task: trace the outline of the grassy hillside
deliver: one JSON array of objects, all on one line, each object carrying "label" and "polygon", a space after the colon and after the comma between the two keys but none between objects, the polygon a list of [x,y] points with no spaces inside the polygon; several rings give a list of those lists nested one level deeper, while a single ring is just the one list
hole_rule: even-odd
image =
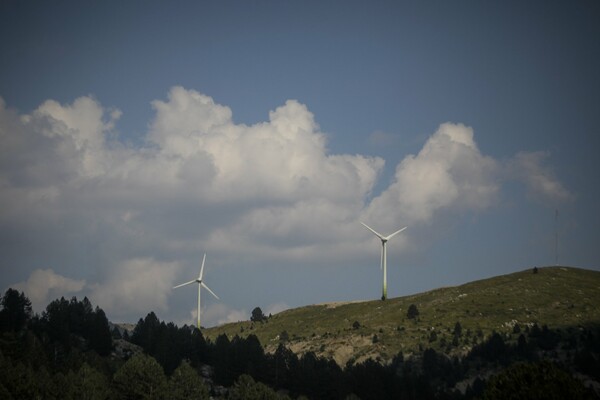
[{"label": "grassy hillside", "polygon": [[[224,332],[230,337],[256,335],[267,351],[273,351],[282,340],[281,332],[286,331],[288,335],[287,346],[297,353],[312,351],[318,355],[333,358],[342,366],[349,360],[358,362],[371,358],[386,362],[401,351],[407,355],[428,347],[451,354],[464,352],[493,332],[512,333],[516,323],[522,331],[536,323],[555,329],[570,329],[600,323],[600,272],[582,269],[562,267],[544,267],[535,275],[530,268],[524,271],[469,283],[460,286],[442,288],[414,295],[381,301],[372,301],[315,305],[288,310],[275,315],[266,322],[254,323],[247,321],[206,329],[205,336],[212,340]],[[417,319],[407,319],[407,308],[415,303],[420,313]],[[463,329],[461,335],[455,339],[454,330],[457,321]],[[356,320],[361,326],[356,329],[353,325]]]}]

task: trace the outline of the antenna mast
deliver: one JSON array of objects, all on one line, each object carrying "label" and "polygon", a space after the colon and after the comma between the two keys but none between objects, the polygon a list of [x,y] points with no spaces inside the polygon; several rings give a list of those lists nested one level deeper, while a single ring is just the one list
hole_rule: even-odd
[{"label": "antenna mast", "polygon": [[558,266],[558,209],[555,209],[555,265]]}]

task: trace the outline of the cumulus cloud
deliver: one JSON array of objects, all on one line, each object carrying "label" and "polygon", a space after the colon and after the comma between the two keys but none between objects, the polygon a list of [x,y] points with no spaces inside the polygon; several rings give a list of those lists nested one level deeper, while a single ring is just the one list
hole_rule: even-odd
[{"label": "cumulus cloud", "polygon": [[170,91],[167,102],[159,101],[152,102],[157,112],[149,134],[149,139],[160,147],[161,152],[174,158],[212,166],[213,175],[204,180],[210,190],[206,192],[207,200],[234,202],[260,199],[274,201],[294,201],[313,197],[317,194],[323,198],[345,201],[349,198],[360,199],[371,190],[383,163],[383,159],[370,157],[327,154],[325,138],[306,106],[290,99],[286,104],[269,113],[269,121],[250,126],[233,124],[230,108],[215,104],[212,99],[197,92],[175,87]]},{"label": "cumulus cloud", "polygon": [[168,298],[172,288],[175,276],[179,268],[179,264],[175,262],[162,262],[149,258],[140,258],[121,262],[115,268],[107,281],[93,286],[90,297],[94,304],[98,304],[111,315],[115,317],[123,317],[133,313],[139,315],[143,315],[151,310],[164,311],[168,310]]},{"label": "cumulus cloud", "polygon": [[[121,111],[104,108],[93,96],[80,97],[69,105],[48,100],[30,114],[20,115],[0,101],[1,170],[0,175],[0,222],[8,240],[3,244],[13,253],[24,236],[28,246],[42,258],[54,255],[54,249],[92,249],[84,258],[96,262],[93,300],[116,313],[167,308],[166,291],[177,264],[156,262],[157,257],[164,260],[198,259],[200,250],[222,249],[221,233],[229,240],[239,240],[238,253],[253,248],[273,253],[298,252],[298,248],[314,246],[324,234],[338,224],[351,223],[351,213],[360,210],[371,191],[384,164],[382,158],[327,153],[326,138],[306,106],[292,99],[270,112],[267,121],[249,126],[232,122],[232,110],[195,91],[174,86],[165,99],[152,102],[156,114],[150,125],[146,145],[134,148],[121,143],[113,130]],[[60,252],[66,270],[75,271],[78,250]],[[53,234],[58,226],[67,230],[61,235]]]},{"label": "cumulus cloud", "polygon": [[30,300],[35,311],[40,311],[45,308],[48,303],[56,298],[67,297],[70,295],[75,295],[82,291],[86,284],[86,280],[76,280],[68,278],[54,272],[53,269],[36,269],[30,275],[27,281],[14,284],[13,288],[24,292]]},{"label": "cumulus cloud", "polygon": [[484,209],[494,203],[500,186],[498,178],[499,164],[492,158],[481,154],[474,140],[473,129],[462,124],[444,123],[438,129],[427,141],[418,155],[409,155],[397,166],[393,183],[370,203],[366,209],[363,218],[387,229],[393,229],[398,220],[410,225],[415,224],[430,223],[435,214],[444,210]]},{"label": "cumulus cloud", "polygon": [[[19,116],[2,105],[1,111],[6,117],[2,129],[3,159],[13,169],[3,169],[3,198],[17,208],[24,198],[30,201],[22,208],[60,212],[65,201],[98,210],[98,206],[108,206],[127,223],[133,215],[143,215],[142,205],[155,206],[147,203],[173,200],[187,204],[193,203],[208,207],[224,203],[242,204],[250,201],[265,200],[292,205],[299,201],[317,197],[333,202],[361,202],[371,190],[383,165],[383,159],[371,157],[327,154],[325,139],[306,106],[292,100],[270,113],[268,122],[248,126],[233,124],[229,108],[216,104],[210,97],[175,86],[169,93],[167,101],[153,101],[156,116],[151,125],[148,139],[150,146],[134,149],[125,147],[113,138],[112,128],[121,112],[103,109],[94,98],[82,97],[67,106],[48,100],[30,115]],[[41,198],[46,202],[45,207],[31,202]],[[18,191],[26,182],[31,182],[26,191]]]}]

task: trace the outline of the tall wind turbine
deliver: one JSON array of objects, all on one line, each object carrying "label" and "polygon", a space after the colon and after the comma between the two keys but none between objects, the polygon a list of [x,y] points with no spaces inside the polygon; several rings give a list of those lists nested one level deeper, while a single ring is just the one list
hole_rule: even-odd
[{"label": "tall wind turbine", "polygon": [[219,298],[202,280],[204,267],[205,264],[206,254],[204,254],[202,263],[199,276],[197,279],[178,285],[172,288],[174,289],[191,284],[196,283],[198,284],[198,298],[197,321],[197,325],[198,329],[200,329],[201,297],[201,288],[203,287],[207,290],[217,299]]},{"label": "tall wind turbine", "polygon": [[386,258],[387,260],[386,244],[390,239],[399,233],[405,230],[408,227],[405,227],[387,236],[384,236],[373,229],[364,223],[362,222],[360,223],[368,229],[380,239],[382,243],[381,262],[381,268],[383,271],[383,281],[382,296],[382,300],[387,300],[387,263]]}]

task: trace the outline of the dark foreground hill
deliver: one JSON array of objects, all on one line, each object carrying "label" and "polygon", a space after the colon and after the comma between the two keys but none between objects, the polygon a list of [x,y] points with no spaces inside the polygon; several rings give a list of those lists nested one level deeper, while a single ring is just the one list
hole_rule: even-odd
[{"label": "dark foreground hill", "polygon": [[[230,337],[256,335],[267,352],[272,352],[282,343],[299,355],[309,352],[335,360],[342,367],[349,363],[361,363],[369,358],[386,364],[401,351],[405,356],[422,353],[426,347],[450,355],[463,355],[495,331],[516,342],[519,333],[544,326],[560,331],[581,329],[600,324],[600,272],[570,267],[545,267],[534,270],[532,269],[473,282],[454,287],[446,287],[414,295],[381,301],[370,301],[313,305],[284,311],[260,322],[246,321],[228,324],[205,330],[204,335],[213,341],[222,333]],[[408,309],[413,304],[419,313],[416,318],[408,318]]]}]

